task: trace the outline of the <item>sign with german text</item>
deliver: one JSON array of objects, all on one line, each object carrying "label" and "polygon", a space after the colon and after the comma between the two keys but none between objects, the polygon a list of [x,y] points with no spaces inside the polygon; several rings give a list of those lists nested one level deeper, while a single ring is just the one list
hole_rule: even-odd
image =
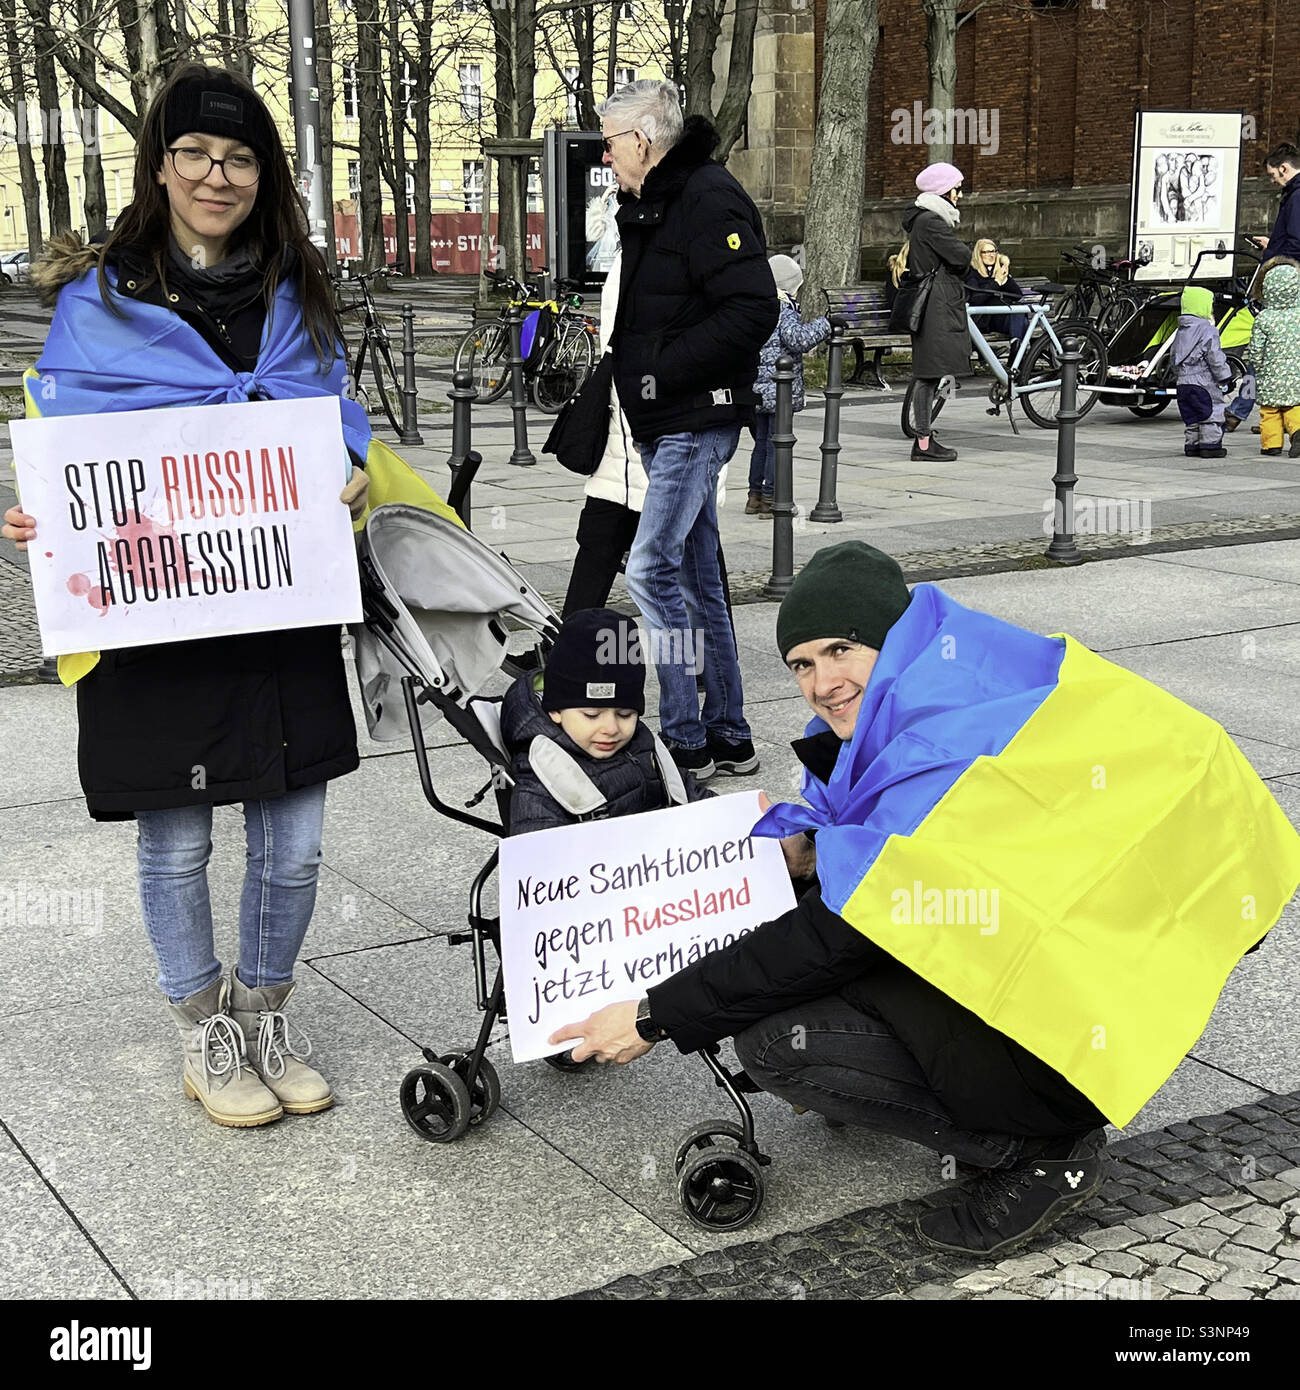
[{"label": "sign with german text", "polygon": [[508,838],[501,843],[499,869],[502,961],[514,1061],[534,1060],[576,1046],[548,1044],[549,1034],[607,1005],[641,998],[652,987],[709,953],[728,946],[793,906],[794,895],[778,840],[750,835],[760,815],[759,793],[748,791],[630,817],[596,820]]},{"label": "sign with german text", "polygon": [[349,511],[338,496],[350,472],[337,397],[319,397],[10,421],[22,507],[37,523],[37,537],[27,548],[43,651],[47,655],[136,647],[220,635],[337,624],[361,619],[359,580]]}]

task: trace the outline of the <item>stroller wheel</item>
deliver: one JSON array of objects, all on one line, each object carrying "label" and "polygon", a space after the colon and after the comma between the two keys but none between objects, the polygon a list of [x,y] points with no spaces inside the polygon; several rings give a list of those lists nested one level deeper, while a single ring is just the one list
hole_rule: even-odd
[{"label": "stroller wheel", "polygon": [[708,1231],[732,1231],[745,1225],[753,1219],[762,1205],[764,1190],[761,1169],[756,1159],[742,1149],[720,1151],[715,1148],[706,1148],[688,1159],[678,1178],[679,1199],[687,1217],[696,1225]]},{"label": "stroller wheel", "polygon": [[441,1062],[410,1070],[402,1081],[400,1091],[400,1104],[407,1123],[425,1140],[436,1143],[450,1142],[460,1137],[469,1125],[471,1114],[471,1099],[464,1082],[453,1070]]},{"label": "stroller wheel", "polygon": [[720,1140],[729,1140],[739,1145],[743,1138],[743,1131],[735,1123],[723,1120],[710,1120],[701,1123],[686,1132],[679,1141],[674,1160],[674,1173],[680,1175],[688,1160],[694,1155],[714,1148]]},{"label": "stroller wheel", "polygon": [[549,1055],[543,1059],[548,1065],[561,1072],[581,1072],[589,1070],[595,1061],[594,1057],[578,1062],[573,1059],[572,1050],[570,1049],[558,1054]]},{"label": "stroller wheel", "polygon": [[470,1053],[452,1053],[441,1056],[439,1061],[454,1072],[466,1086],[470,1107],[469,1126],[477,1126],[490,1117],[499,1106],[501,1095],[499,1076],[491,1062],[485,1056],[481,1059],[476,1079],[472,1086],[468,1085],[467,1076]]}]

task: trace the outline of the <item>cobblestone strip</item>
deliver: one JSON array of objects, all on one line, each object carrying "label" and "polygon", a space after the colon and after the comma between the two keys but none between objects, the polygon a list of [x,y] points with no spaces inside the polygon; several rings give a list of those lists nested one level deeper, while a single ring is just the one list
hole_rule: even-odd
[{"label": "cobblestone strip", "polygon": [[913,1200],[871,1208],[801,1231],[739,1244],[569,1297],[580,1300],[639,1299],[1125,1299],[1152,1300],[1259,1299],[1300,1301],[1300,1091],[1125,1139],[1109,1146],[1110,1166],[1102,1189],[1089,1203],[1008,1259],[983,1261],[931,1251],[915,1236],[914,1219],[927,1209],[950,1201],[953,1187]]}]

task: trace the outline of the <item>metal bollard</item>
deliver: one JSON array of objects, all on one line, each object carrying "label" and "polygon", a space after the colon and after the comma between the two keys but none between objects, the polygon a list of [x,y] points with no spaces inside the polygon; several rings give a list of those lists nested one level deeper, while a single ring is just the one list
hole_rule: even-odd
[{"label": "metal bollard", "polygon": [[60,684],[57,657],[47,657],[42,660],[36,671],[36,676],[41,683],[52,684]]},{"label": "metal bollard", "polygon": [[451,453],[446,461],[454,476],[471,449],[471,407],[478,397],[472,372],[462,368],[453,373],[451,390],[447,395],[452,404],[452,432]]},{"label": "metal bollard", "polygon": [[403,367],[402,406],[402,423],[398,441],[405,445],[422,445],[424,441],[418,427],[418,403],[415,374],[414,305],[406,301],[401,310],[403,343],[402,349]]},{"label": "metal bollard", "polygon": [[833,523],[843,522],[843,515],[837,504],[837,473],[840,444],[840,400],[844,393],[842,372],[845,341],[845,321],[838,317],[831,317],[832,332],[829,341],[826,385],[824,390],[825,408],[821,468],[818,500],[810,514],[810,521]]},{"label": "metal bollard", "polygon": [[521,346],[522,320],[522,309],[518,306],[512,306],[509,315],[511,396],[514,430],[514,450],[508,461],[513,466],[534,466],[537,461],[528,446],[526,412],[526,400],[523,369],[524,363]]},{"label": "metal bollard", "polygon": [[782,598],[789,590],[793,582],[793,450],[796,440],[793,431],[793,397],[794,359],[787,354],[782,354],[777,361],[773,375],[775,390],[775,414],[773,440],[775,463],[774,495],[772,505],[773,527],[773,563],[772,574],[764,589],[765,596]]},{"label": "metal bollard", "polygon": [[482,456],[471,449],[464,457],[461,464],[454,471],[452,484],[447,499],[448,504],[457,514],[467,529],[471,529],[471,503],[470,490],[472,482],[482,462]]},{"label": "metal bollard", "polygon": [[1068,335],[1062,343],[1060,404],[1055,416],[1058,424],[1057,465],[1053,481],[1056,489],[1053,538],[1046,552],[1046,557],[1062,565],[1073,565],[1084,561],[1074,539],[1073,489],[1078,479],[1074,469],[1076,425],[1079,415],[1077,408],[1078,365],[1081,357],[1079,339]]}]

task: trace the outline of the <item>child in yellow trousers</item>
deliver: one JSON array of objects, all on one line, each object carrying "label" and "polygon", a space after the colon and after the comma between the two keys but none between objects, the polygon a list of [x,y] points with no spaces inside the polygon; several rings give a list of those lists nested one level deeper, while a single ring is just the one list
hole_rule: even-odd
[{"label": "child in yellow trousers", "polygon": [[1283,452],[1284,436],[1291,436],[1290,457],[1300,459],[1300,270],[1290,264],[1280,264],[1266,272],[1263,283],[1263,308],[1255,320],[1248,352],[1256,373],[1256,390],[1260,413],[1260,446],[1262,454],[1276,456]]}]

